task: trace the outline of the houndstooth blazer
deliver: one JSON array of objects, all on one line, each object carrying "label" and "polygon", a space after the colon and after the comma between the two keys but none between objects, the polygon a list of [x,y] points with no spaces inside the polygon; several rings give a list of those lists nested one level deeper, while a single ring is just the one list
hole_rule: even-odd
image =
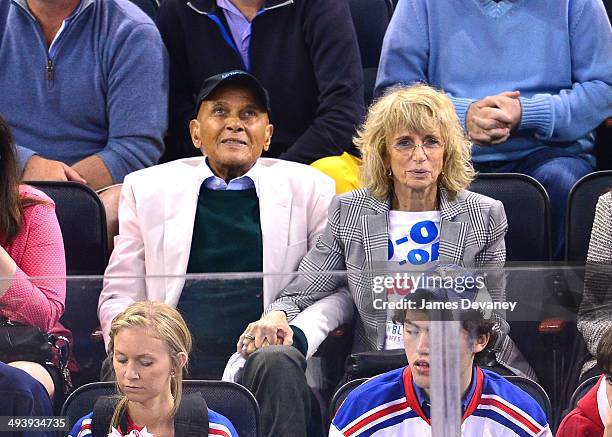
[{"label": "houndstooth blazer", "polygon": [[[599,341],[608,330],[612,328],[612,192],[608,192],[598,198],[586,262],[583,298],[578,313],[577,327],[583,336],[591,355],[595,356]],[[583,372],[595,366],[595,359],[590,359],[583,368]]]},{"label": "houndstooth blazer", "polygon": [[[356,344],[364,345],[363,349],[378,350],[384,348],[386,311],[374,310],[373,271],[387,260],[390,200],[380,201],[363,188],[334,198],[329,209],[327,227],[314,246],[300,262],[299,272],[317,272],[298,275],[282,292],[278,299],[266,309],[266,313],[273,310],[283,310],[290,320],[301,311],[320,299],[332,293],[346,280],[359,314],[355,332]],[[444,189],[440,189],[440,210],[441,218],[439,256],[439,263],[457,265],[467,268],[489,268],[500,267],[496,274],[487,274],[487,288],[493,300],[503,300],[505,279],[502,270],[506,257],[504,237],[507,231],[507,222],[502,202],[465,190],[460,191],[455,199],[451,200]],[[533,373],[507,335],[509,328],[506,321],[497,317],[496,329],[500,333],[495,348],[497,361],[519,374],[532,377]],[[320,272],[346,270],[348,275],[325,275]]]}]

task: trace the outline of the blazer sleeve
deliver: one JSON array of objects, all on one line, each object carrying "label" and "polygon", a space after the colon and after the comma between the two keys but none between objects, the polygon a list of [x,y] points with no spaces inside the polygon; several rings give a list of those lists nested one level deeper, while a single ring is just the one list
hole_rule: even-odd
[{"label": "blazer sleeve", "polygon": [[19,253],[9,253],[18,266],[10,286],[0,299],[0,314],[15,322],[37,327],[48,333],[58,322],[64,311],[66,288],[66,269],[63,239],[53,203],[49,201],[44,201],[26,208],[22,228],[12,247],[20,247]]},{"label": "blazer sleeve", "polygon": [[264,314],[274,310],[284,311],[289,321],[295,318],[300,312],[329,295],[339,288],[344,280],[343,275],[325,274],[328,272],[345,269],[345,255],[343,245],[339,237],[340,202],[338,197],[334,197],[328,211],[328,221],[323,233],[318,239],[315,245],[304,257],[298,267],[298,274],[281,292],[278,298],[265,310]]},{"label": "blazer sleeve", "polygon": [[[332,330],[343,324],[351,322],[353,315],[353,302],[352,297],[346,287],[342,287],[334,293],[318,301],[300,313],[297,317],[292,320],[291,325],[299,328],[305,334],[308,345],[306,359],[310,358]],[[327,212],[335,194],[335,184],[333,180],[323,175],[318,175],[316,186],[312,191],[318,193],[310,208],[308,232],[308,249],[315,247],[318,239],[325,230],[327,223]]]},{"label": "blazer sleeve", "polygon": [[[508,227],[504,207],[501,201],[494,199],[489,212],[489,218],[486,235],[487,239],[486,245],[483,249],[476,257],[476,263],[478,267],[483,269],[486,274],[486,281],[487,290],[490,295],[493,302],[501,302],[505,301],[505,273],[503,270],[506,258],[505,237]],[[493,311],[493,316],[496,322],[494,329],[500,333],[498,336],[494,349],[498,350],[504,350],[508,348],[503,344],[510,341],[508,335],[510,329],[504,315]]]},{"label": "blazer sleeve", "polygon": [[588,252],[586,265],[583,297],[578,314],[577,328],[583,336],[590,354],[595,356],[598,344],[604,333],[612,327],[612,193],[607,193],[600,197],[597,204]]},{"label": "blazer sleeve", "polygon": [[136,203],[130,176],[127,176],[122,188],[119,206],[119,235],[115,237],[113,250],[105,274],[102,291],[99,298],[98,309],[98,314],[106,346],[108,347],[110,327],[113,318],[127,308],[131,303],[146,299],[146,286],[144,277],[146,273],[144,242],[140,227]]}]

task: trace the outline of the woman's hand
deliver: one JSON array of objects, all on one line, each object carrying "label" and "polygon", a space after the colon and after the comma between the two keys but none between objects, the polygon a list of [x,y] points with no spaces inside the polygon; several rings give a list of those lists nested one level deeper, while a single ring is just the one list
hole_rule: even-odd
[{"label": "woman's hand", "polygon": [[6,251],[5,249],[0,246],[0,297],[2,297],[6,291],[10,286],[12,282],[11,280],[15,274],[16,268],[16,264],[14,261]]},{"label": "woman's hand", "polygon": [[271,345],[293,345],[293,332],[288,324],[286,314],[282,311],[272,311],[258,321],[249,324],[239,339],[237,345],[237,351],[246,357],[258,349]]}]

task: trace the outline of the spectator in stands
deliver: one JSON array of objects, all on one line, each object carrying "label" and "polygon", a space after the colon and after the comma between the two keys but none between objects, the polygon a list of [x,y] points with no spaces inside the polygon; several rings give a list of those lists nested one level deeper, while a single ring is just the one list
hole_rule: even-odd
[{"label": "spectator in stands", "polygon": [[[502,202],[466,190],[475,175],[470,160],[470,144],[464,135],[450,100],[444,94],[425,85],[395,88],[371,106],[365,123],[355,140],[363,155],[362,176],[365,188],[335,198],[330,208],[328,224],[317,245],[309,251],[300,265],[300,270],[349,270],[348,285],[359,313],[355,336],[358,350],[396,349],[401,346],[401,338],[379,335],[379,316],[372,301],[373,279],[369,273],[350,274],[350,272],[369,272],[387,261],[393,270],[407,265],[417,269],[440,264],[460,265],[472,268],[488,268],[487,287],[494,301],[503,300],[504,278],[501,268],[505,261],[505,237],[507,224]],[[255,337],[248,349],[260,348],[264,339],[273,345],[278,341],[277,332],[288,333],[287,322],[314,303],[334,292],[342,278],[338,276],[299,275],[284,289],[280,298],[267,308],[265,317],[248,327],[241,337],[242,341]],[[496,358],[499,364],[515,373],[534,378],[533,372],[507,334],[509,325],[501,317],[495,327],[501,333],[495,345]]]},{"label": "spectator in stands", "polygon": [[166,145],[166,160],[198,155],[193,148],[187,127],[192,116],[194,99],[204,79],[212,75],[235,69],[245,70],[257,77],[270,93],[275,133],[269,149],[263,155],[312,165],[336,179],[338,193],[358,188],[358,160],[352,147],[351,138],[364,113],[362,69],[357,41],[347,1],[311,0],[270,0],[199,0],[188,3],[180,0],[168,0],[161,4],[157,22],[170,56],[170,125]]},{"label": "spectator in stands", "polygon": [[[422,309],[426,304],[457,303],[469,297],[467,292],[458,293],[452,289],[420,289],[402,301],[404,309],[396,311],[395,320],[403,325],[403,343],[409,365],[373,378],[352,391],[336,413],[331,426],[329,436],[431,436],[431,392],[430,365],[433,358],[430,349],[429,332],[431,323],[445,323],[449,320],[459,320],[461,324],[459,336],[459,378],[462,412],[461,435],[480,436],[521,435],[552,436],[545,413],[535,400],[526,393],[496,373],[477,366],[478,354],[484,350],[492,334],[493,322],[485,319],[478,310],[441,310],[438,314]],[[471,299],[475,298],[478,293],[470,292]]]},{"label": "spectator in stands", "polygon": [[572,437],[576,436],[587,437],[612,437],[612,328],[609,328],[601,337],[596,351],[597,363],[603,371],[603,375],[596,384],[578,403],[577,407],[566,416],[562,422],[556,435],[558,437]]},{"label": "spectator in stands", "polygon": [[[52,404],[47,392],[41,384],[21,369],[0,362],[0,410],[5,418],[10,417],[53,416],[53,411]],[[55,437],[55,432],[32,431],[30,432],[11,432],[5,431],[1,434],[6,437]],[[8,425],[5,420],[4,426]]]},{"label": "spectator in stands", "polygon": [[[612,192],[608,192],[599,198],[596,208],[587,257],[583,298],[579,310],[577,327],[583,336],[590,354],[594,357],[603,334],[612,328]],[[600,374],[604,369],[596,367],[594,359],[587,362],[583,368],[581,380]]]},{"label": "spectator in stands", "polygon": [[[260,318],[264,308],[276,299],[281,290],[291,279],[290,275],[271,275],[245,283],[201,281],[185,282],[185,273],[240,272],[290,273],[295,271],[299,262],[324,229],[328,207],[334,194],[333,180],[306,165],[274,159],[260,159],[261,152],[269,147],[273,130],[268,118],[269,103],[266,91],[253,76],[240,70],[213,76],[205,81],[197,99],[196,118],[190,122],[192,141],[206,157],[184,159],[139,171],[125,178],[120,205],[120,230],[109,264],[100,298],[98,312],[105,340],[108,345],[111,320],[133,302],[143,300],[163,301],[182,310],[206,354],[206,358],[196,365],[204,374],[193,373],[197,377],[219,378],[227,360],[235,349],[236,340],[247,324]],[[305,357],[314,353],[329,331],[352,318],[352,301],[348,294],[338,292],[292,323],[296,347],[289,353],[296,365],[279,376],[271,390],[283,385],[285,381],[300,377],[304,385],[301,394],[307,410],[311,407],[302,366]],[[273,369],[287,357],[264,353],[251,356],[244,371],[245,378],[261,367]],[[273,395],[260,396],[254,391],[263,411],[262,423],[265,435],[288,435],[287,431],[274,428],[280,424],[275,416],[265,413]],[[292,421],[291,436],[303,435],[295,430],[305,425],[308,417],[287,415]],[[297,393],[286,393],[286,397],[276,402],[295,405],[291,412],[298,414]],[[142,275],[178,275],[159,279],[142,277]]]},{"label": "spectator in stands", "polygon": [[542,183],[550,195],[553,226],[554,256],[560,260],[564,241],[564,217],[568,193],[576,181],[593,170],[594,129],[604,120],[612,115],[612,32],[601,0],[564,0],[556,2],[552,8],[548,3],[480,0],[471,2],[460,0],[408,0],[398,3],[384,40],[375,94],[379,95],[386,87],[399,83],[424,82],[444,90],[451,99],[463,126],[473,143],[473,159],[476,170],[483,172],[516,172],[528,174]]},{"label": "spectator in stands", "polygon": [[[167,127],[167,101],[168,85],[167,56],[158,31],[149,18],[128,0],[10,0],[0,4],[0,56],[3,66],[0,72],[0,107],[13,130],[18,148],[20,173],[23,180],[67,180],[85,183],[96,191],[121,183],[126,174],[157,163],[163,149],[162,137]],[[113,187],[99,194],[106,210],[110,238],[117,233],[117,209],[120,187]]]},{"label": "spectator in stands", "polygon": [[[31,187],[19,184],[17,165],[17,154],[10,130],[5,120],[0,117],[0,206],[0,278],[5,279],[0,281],[0,326],[9,321],[15,324],[37,327],[42,331],[66,336],[70,333],[58,322],[64,311],[66,287],[66,271],[62,236],[55,212],[53,201],[41,192]],[[50,357],[25,351],[17,354],[12,351],[9,357],[0,356],[0,361],[4,361],[27,372],[43,384],[50,396],[54,395],[55,391],[62,388],[62,377],[58,368],[47,363]]]},{"label": "spectator in stands", "polygon": [[122,397],[104,397],[97,400],[92,412],[78,421],[70,432],[69,437],[81,437],[87,435],[106,435],[117,430],[119,437],[137,431],[136,435],[146,436],[199,435],[237,437],[237,432],[227,418],[212,410],[208,409],[208,416],[203,418],[202,414],[208,407],[200,392],[183,396],[183,373],[186,368],[193,339],[184,320],[178,311],[165,303],[146,301],[132,304],[114,319],[111,326],[109,354],[117,377],[117,387]]}]

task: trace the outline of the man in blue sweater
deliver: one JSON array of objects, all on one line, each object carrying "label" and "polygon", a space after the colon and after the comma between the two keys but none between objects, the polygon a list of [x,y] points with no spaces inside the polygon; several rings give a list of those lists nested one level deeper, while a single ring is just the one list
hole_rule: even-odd
[{"label": "man in blue sweater", "polygon": [[601,0],[562,0],[550,3],[546,1],[486,0],[402,0],[398,5],[385,36],[375,92],[378,96],[388,87],[397,83],[426,82],[447,92],[455,105],[457,113],[474,144],[473,159],[477,170],[483,172],[521,172],[534,177],[544,185],[551,198],[555,257],[560,258],[563,246],[564,215],[567,196],[574,182],[594,169],[593,145],[594,139],[593,130],[612,113],[612,32]]},{"label": "man in blue sweater", "polygon": [[[0,111],[12,127],[18,147],[20,166],[23,180],[71,180],[85,183],[96,190],[121,182],[129,172],[156,164],[163,150],[162,136],[167,128],[167,101],[168,75],[167,58],[161,38],[153,22],[128,0],[8,0],[0,3]],[[119,191],[110,189],[101,195],[110,220],[115,218]]]}]

